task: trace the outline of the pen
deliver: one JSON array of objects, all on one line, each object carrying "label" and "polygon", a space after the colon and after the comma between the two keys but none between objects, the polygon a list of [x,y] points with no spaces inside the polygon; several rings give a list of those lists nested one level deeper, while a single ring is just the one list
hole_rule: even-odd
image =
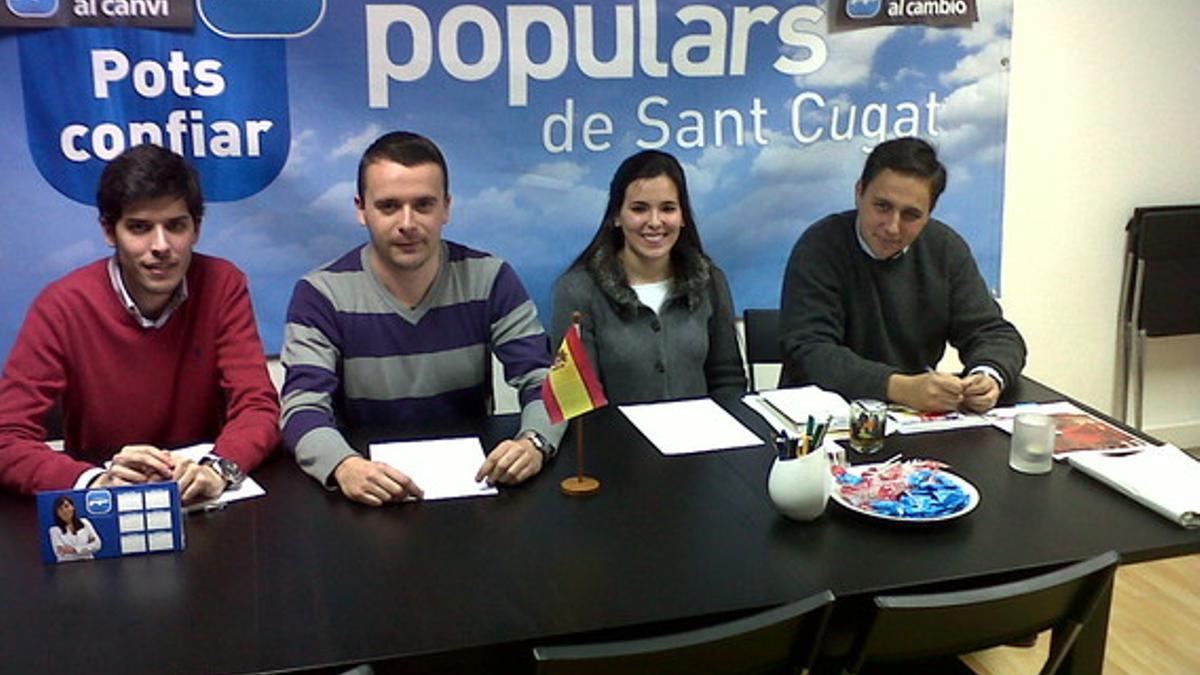
[{"label": "pen", "polygon": [[826,435],[832,422],[832,415],[828,416],[826,421],[823,425],[819,425],[816,434],[816,438],[813,445],[818,448],[822,446]]},{"label": "pen", "polygon": [[183,508],[185,514],[209,513],[223,510],[228,502],[216,501],[208,503],[202,505],[198,504]]},{"label": "pen", "polygon": [[778,460],[787,460],[792,458],[789,457],[788,438],[786,434],[781,431],[778,432],[773,441],[776,451]]}]

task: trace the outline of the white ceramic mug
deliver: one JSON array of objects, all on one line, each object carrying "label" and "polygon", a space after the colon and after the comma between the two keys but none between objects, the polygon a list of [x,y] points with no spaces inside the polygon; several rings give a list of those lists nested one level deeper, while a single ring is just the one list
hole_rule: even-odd
[{"label": "white ceramic mug", "polygon": [[768,478],[768,493],[775,507],[784,515],[797,521],[811,521],[822,514],[830,494],[832,481],[829,456],[822,449],[816,449],[803,456],[787,460],[775,459]]}]

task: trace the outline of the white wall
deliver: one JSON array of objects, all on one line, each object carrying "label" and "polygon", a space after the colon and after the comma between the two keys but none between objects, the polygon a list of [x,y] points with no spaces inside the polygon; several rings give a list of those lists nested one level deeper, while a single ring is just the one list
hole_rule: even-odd
[{"label": "white wall", "polygon": [[[1116,331],[1125,224],[1135,206],[1200,202],[1200,3],[1190,0],[1139,2],[1080,0],[1015,0],[1014,9],[1002,264],[1002,302],[1007,316],[1017,324],[1031,346],[1027,374],[1103,410],[1112,411],[1115,376]],[[1182,444],[1200,446],[1200,339],[1188,337],[1154,342],[1147,362],[1146,430]]]}]

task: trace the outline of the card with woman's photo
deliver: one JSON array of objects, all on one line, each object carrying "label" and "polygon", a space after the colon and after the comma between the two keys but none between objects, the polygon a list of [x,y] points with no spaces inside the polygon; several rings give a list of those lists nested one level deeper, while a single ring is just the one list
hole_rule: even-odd
[{"label": "card with woman's photo", "polygon": [[42,492],[37,495],[39,530],[44,562],[56,563],[182,550],[185,543],[178,486],[173,483],[154,483],[142,485],[89,489]]}]

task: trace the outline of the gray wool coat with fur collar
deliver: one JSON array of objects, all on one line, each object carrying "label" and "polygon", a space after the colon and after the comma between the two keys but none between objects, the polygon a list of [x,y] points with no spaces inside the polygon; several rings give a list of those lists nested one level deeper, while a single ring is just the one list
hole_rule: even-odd
[{"label": "gray wool coat with fur collar", "polygon": [[626,280],[624,270],[615,254],[601,248],[582,266],[571,268],[559,278],[554,289],[552,327],[553,345],[558,348],[575,311],[582,312],[581,335],[611,403],[654,401],[746,391],[746,379],[735,331],[731,293],[724,273],[696,251],[676,261],[676,274],[667,298],[658,314],[641,303]]}]

